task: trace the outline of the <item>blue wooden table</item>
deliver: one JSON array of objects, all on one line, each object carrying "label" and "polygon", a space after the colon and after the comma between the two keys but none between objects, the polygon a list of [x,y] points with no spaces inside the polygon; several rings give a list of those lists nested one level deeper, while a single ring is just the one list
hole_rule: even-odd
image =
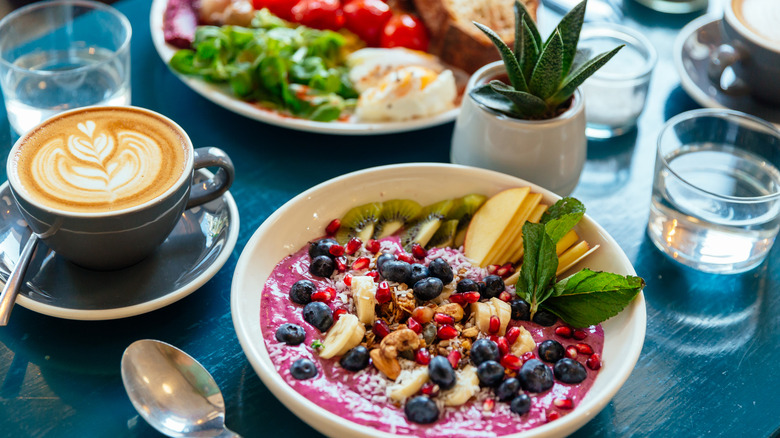
[{"label": "blue wooden table", "polygon": [[[132,341],[146,337],[163,340],[184,349],[211,371],[225,396],[228,426],[245,436],[311,437],[320,435],[292,414],[265,388],[243,355],[235,335],[229,308],[230,285],[237,259],[251,234],[275,209],[300,192],[327,179],[362,168],[393,163],[421,161],[448,162],[453,124],[405,134],[371,137],[349,137],[314,135],[270,126],[231,113],[195,94],[170,73],[154,50],[149,33],[149,1],[121,0],[115,5],[130,18],[133,26],[132,57],[133,104],[161,112],[181,124],[197,146],[216,145],[228,151],[236,165],[237,179],[231,191],[237,203],[241,216],[240,238],[229,260],[217,275],[192,295],[163,309],[125,320],[86,322],[55,319],[16,307],[9,326],[0,328],[0,437],[125,437],[158,436],[136,413],[124,392],[119,372],[121,353]],[[583,437],[700,436],[757,437],[777,435],[780,430],[780,372],[780,279],[778,249],[773,250],[765,264],[750,272],[735,276],[706,275],[681,266],[661,255],[646,235],[656,136],[663,122],[674,115],[697,106],[682,90],[672,63],[672,42],[681,27],[696,16],[668,16],[656,13],[629,0],[624,0],[625,22],[645,32],[660,53],[647,106],[636,131],[616,140],[590,143],[585,172],[574,194],[588,206],[589,213],[614,236],[648,284],[645,290],[648,310],[647,338],[636,369],[610,404],[574,436]],[[6,156],[15,138],[7,123],[0,123],[0,152]],[[721,9],[711,4],[710,13]]]}]

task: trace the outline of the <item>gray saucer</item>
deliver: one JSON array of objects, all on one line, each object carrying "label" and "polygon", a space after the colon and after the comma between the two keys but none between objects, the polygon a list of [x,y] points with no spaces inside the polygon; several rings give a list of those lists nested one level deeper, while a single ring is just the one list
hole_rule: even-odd
[{"label": "gray saucer", "polygon": [[675,43],[674,56],[675,66],[680,76],[681,84],[683,88],[696,102],[705,107],[714,108],[725,108],[744,112],[761,118],[776,125],[780,124],[780,108],[772,107],[757,101],[748,95],[736,96],[726,94],[711,83],[707,76],[707,67],[709,63],[710,55],[722,42],[721,37],[720,17],[702,16],[687,24],[680,32]]},{"label": "gray saucer", "polygon": [[[132,316],[152,311],[172,303],[194,292],[214,275],[228,259],[236,243],[239,229],[239,217],[235,202],[229,192],[218,199],[186,211],[171,234],[151,256],[137,264],[124,269],[112,271],[96,271],[85,269],[63,259],[41,242],[38,246],[26,276],[27,283],[17,298],[17,304],[36,312],[61,318],[83,320],[106,320]],[[6,181],[0,188],[0,277],[6,278],[16,262],[30,232],[15,205]],[[205,180],[210,174],[202,169],[195,174],[196,181]]]}]

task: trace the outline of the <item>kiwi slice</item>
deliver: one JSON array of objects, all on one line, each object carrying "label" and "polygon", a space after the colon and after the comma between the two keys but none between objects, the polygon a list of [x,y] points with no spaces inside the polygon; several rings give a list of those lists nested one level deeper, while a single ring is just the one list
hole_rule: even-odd
[{"label": "kiwi slice", "polygon": [[347,243],[352,237],[357,237],[364,242],[368,241],[373,235],[376,224],[382,211],[382,203],[369,203],[351,208],[341,219],[341,225],[335,236],[336,240],[343,245]]},{"label": "kiwi slice", "polygon": [[433,236],[429,241],[427,245],[428,248],[432,248],[451,247],[454,242],[459,220],[455,219],[443,221]]},{"label": "kiwi slice", "polygon": [[401,243],[407,251],[411,251],[412,244],[417,243],[425,247],[436,232],[454,204],[454,200],[448,199],[424,207],[418,215],[406,228],[401,237]]},{"label": "kiwi slice", "polygon": [[392,199],[382,203],[382,210],[374,229],[374,238],[378,239],[389,236],[393,234],[418,215],[422,209],[421,205],[415,201],[407,199]]},{"label": "kiwi slice", "polygon": [[452,208],[448,214],[445,220],[458,220],[458,225],[451,246],[455,248],[462,246],[465,240],[466,231],[473,216],[476,212],[488,198],[480,194],[470,194],[455,200]]}]

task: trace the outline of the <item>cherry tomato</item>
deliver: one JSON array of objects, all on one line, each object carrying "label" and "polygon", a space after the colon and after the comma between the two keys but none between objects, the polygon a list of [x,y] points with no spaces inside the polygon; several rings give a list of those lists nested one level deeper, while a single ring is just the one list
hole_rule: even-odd
[{"label": "cherry tomato", "polygon": [[394,47],[403,47],[415,50],[426,51],[429,44],[429,40],[425,26],[421,20],[415,16],[408,14],[400,14],[394,16],[388,21],[383,30],[381,40],[381,47],[389,48]]},{"label": "cherry tomato", "polygon": [[345,27],[357,35],[370,46],[378,46],[380,43],[382,31],[386,24],[393,15],[389,6],[381,0],[352,0],[343,7],[345,19]]},{"label": "cherry tomato", "polygon": [[253,0],[253,5],[254,9],[258,10],[266,8],[275,15],[281,18],[289,21],[293,21],[292,9],[300,0]]},{"label": "cherry tomato", "polygon": [[294,21],[313,28],[322,29],[338,30],[343,27],[345,20],[339,0],[300,0],[292,9],[292,13]]}]

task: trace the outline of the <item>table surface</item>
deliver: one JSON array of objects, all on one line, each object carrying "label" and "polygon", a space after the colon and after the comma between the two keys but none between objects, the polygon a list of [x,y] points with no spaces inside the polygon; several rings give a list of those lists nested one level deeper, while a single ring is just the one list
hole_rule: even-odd
[{"label": "table surface", "polygon": [[[274,127],[233,114],[194,93],[170,72],[154,51],[149,32],[149,1],[121,0],[115,5],[129,17],[134,29],[132,46],[133,104],[158,111],[179,122],[198,146],[215,145],[227,150],[236,164],[237,179],[231,191],[241,214],[240,238],[229,260],[217,275],[187,298],[149,314],[113,321],[89,322],[62,320],[37,314],[17,306],[8,327],[0,328],[0,436],[101,436],[130,437],[159,435],[136,412],[124,392],[119,370],[122,352],[133,340],[156,338],[178,346],[199,360],[214,376],[225,396],[228,427],[245,436],[321,436],[279,403],[258,378],[242,352],[232,324],[229,302],[231,279],[239,256],[250,236],[274,210],[305,189],[336,176],[367,167],[404,162],[448,162],[453,124],[402,134],[366,137],[323,136]],[[588,206],[589,214],[612,234],[646,282],[647,333],[642,355],[628,381],[601,413],[574,435],[578,437],[659,436],[772,436],[780,432],[777,391],[780,386],[780,296],[778,292],[780,258],[774,249],[765,263],[746,274],[727,276],[706,275],[684,267],[660,254],[646,235],[656,136],[665,119],[698,106],[682,91],[672,60],[673,41],[679,30],[697,15],[673,16],[660,14],[627,0],[623,3],[624,21],[648,35],[659,53],[648,102],[637,130],[619,139],[589,143],[588,160],[580,183],[573,194]],[[7,123],[0,126],[0,152],[6,156],[15,138]],[[710,13],[721,9],[713,3]]]}]

